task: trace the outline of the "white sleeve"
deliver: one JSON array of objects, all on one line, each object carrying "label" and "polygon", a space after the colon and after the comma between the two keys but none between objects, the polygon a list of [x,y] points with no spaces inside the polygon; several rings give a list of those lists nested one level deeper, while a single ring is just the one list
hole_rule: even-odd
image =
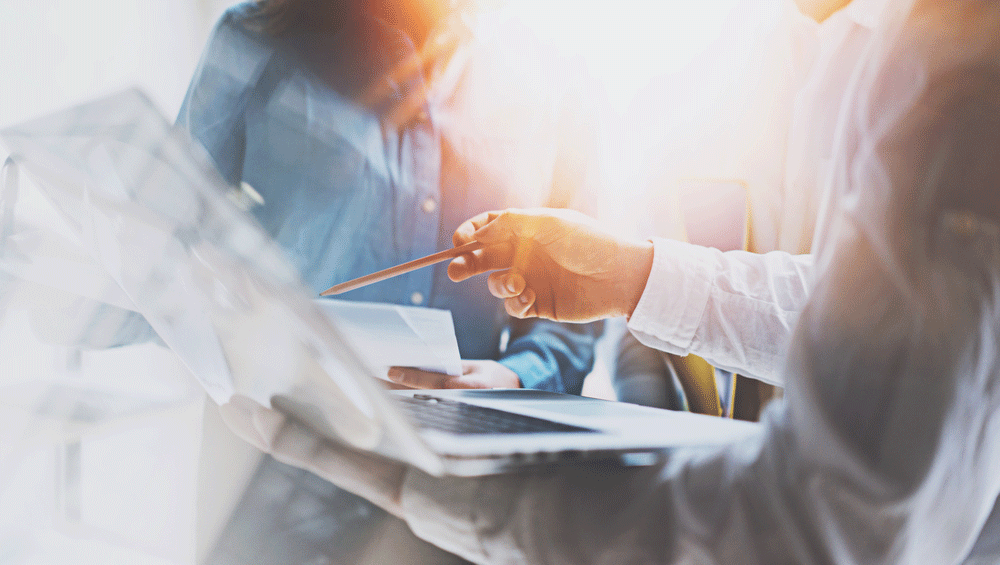
[{"label": "white sleeve", "polygon": [[629,321],[628,328],[645,345],[679,355],[696,354],[718,367],[783,386],[780,370],[791,331],[808,295],[808,286],[813,256],[776,252],[757,254],[739,251],[725,252],[672,240],[654,239],[654,261],[645,290]]},{"label": "white sleeve", "polygon": [[743,443],[716,450],[675,450],[666,464],[638,469],[599,464],[535,470],[519,474],[467,480],[434,479],[411,471],[403,482],[402,511],[417,534],[481,563],[956,563],[967,557],[1000,491],[1000,305],[1000,107],[1000,56],[959,62],[946,72],[934,67],[957,54],[980,53],[955,42],[972,34],[1000,55],[1000,5],[957,1],[946,3],[927,2],[911,20],[912,41],[888,45],[889,60],[863,77],[846,124],[834,218],[816,260],[826,264],[798,321],[788,349],[786,401],[767,410],[762,433]]}]

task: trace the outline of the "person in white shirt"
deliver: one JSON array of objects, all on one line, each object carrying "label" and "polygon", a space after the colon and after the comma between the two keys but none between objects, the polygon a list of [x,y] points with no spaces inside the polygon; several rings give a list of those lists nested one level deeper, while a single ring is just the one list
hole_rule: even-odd
[{"label": "person in white shirt", "polygon": [[[682,189],[699,190],[714,183],[700,181],[725,178],[745,188],[749,211],[749,250],[760,253],[779,250],[794,254],[810,253],[822,188],[830,167],[837,117],[830,109],[837,106],[877,19],[865,2],[801,0],[746,1],[736,8],[715,49],[679,76],[668,76],[656,82],[635,106],[634,129],[640,133],[641,174],[634,181],[645,191],[636,211],[641,236],[677,237],[685,231],[672,220],[680,219],[674,208],[684,208],[683,197],[671,193]],[[613,381],[620,400],[670,408],[670,358],[656,349],[644,347],[630,332],[624,332],[619,341]],[[708,223],[721,223],[718,232],[745,220],[742,213],[732,218],[714,212]],[[716,241],[693,242],[723,248]],[[763,380],[778,386],[782,384],[764,375]],[[706,219],[684,218],[686,224]],[[720,387],[724,402],[728,397],[724,387]]]},{"label": "person in white shirt", "polygon": [[583,465],[472,479],[435,478],[393,462],[328,444],[276,413],[246,404],[226,406],[226,417],[243,436],[290,462],[303,466],[403,517],[417,535],[475,562],[578,563],[995,563],[1000,519],[991,515],[1000,485],[1000,275],[1000,5],[979,0],[855,0],[857,13],[878,23],[863,42],[840,103],[822,111],[836,115],[835,140],[818,217],[813,257],[717,251],[671,240],[631,241],[608,235],[583,215],[547,210],[512,210],[484,214],[465,223],[455,234],[456,245],[475,239],[490,247],[452,262],[448,273],[454,280],[493,270],[487,285],[513,315],[577,321],[627,315],[629,329],[646,345],[677,352],[695,352],[715,364],[786,384],[786,401],[767,410],[761,432],[751,441],[723,448],[675,450],[664,464],[641,468]]}]

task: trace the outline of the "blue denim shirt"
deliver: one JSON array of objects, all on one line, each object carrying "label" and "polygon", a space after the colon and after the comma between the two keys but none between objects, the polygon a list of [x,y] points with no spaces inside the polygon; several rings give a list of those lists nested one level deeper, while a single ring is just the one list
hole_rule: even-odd
[{"label": "blue denim shirt", "polygon": [[[427,102],[420,72],[401,77],[391,71],[414,50],[405,34],[373,18],[357,17],[335,33],[276,38],[251,30],[246,24],[256,8],[252,2],[232,7],[215,27],[177,119],[203,145],[229,183],[248,183],[265,201],[253,211],[261,224],[287,251],[308,286],[318,292],[341,282],[451,247],[452,232],[463,221],[483,211],[506,207],[514,203],[505,189],[463,158],[462,152],[441,135],[439,123],[451,110],[446,103]],[[540,320],[511,323],[500,302],[488,294],[482,277],[455,284],[447,278],[445,263],[345,293],[339,298],[434,307],[451,310],[463,359],[496,359],[518,374],[523,386],[578,394],[593,363],[593,345],[599,326],[557,324]],[[418,104],[399,121],[398,114],[416,94]],[[500,352],[501,334],[508,325],[512,330],[505,350]]]}]

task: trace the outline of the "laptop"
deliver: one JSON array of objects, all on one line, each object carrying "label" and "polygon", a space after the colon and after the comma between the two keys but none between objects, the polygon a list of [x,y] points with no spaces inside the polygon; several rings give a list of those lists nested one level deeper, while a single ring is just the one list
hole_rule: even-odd
[{"label": "laptop", "polygon": [[[80,241],[80,246],[108,276],[104,285],[118,291],[115,306],[139,312],[219,404],[238,393],[292,416],[330,440],[416,466],[429,474],[471,476],[503,472],[524,466],[611,458],[627,464],[652,464],[675,446],[716,445],[737,441],[757,432],[756,424],[534,390],[444,390],[390,391],[376,378],[334,320],[324,314],[283,253],[247,212],[248,194],[224,182],[201,149],[183,132],[172,127],[140,91],[131,90],[0,131],[0,141]],[[14,202],[17,195],[7,194],[1,201]]]}]

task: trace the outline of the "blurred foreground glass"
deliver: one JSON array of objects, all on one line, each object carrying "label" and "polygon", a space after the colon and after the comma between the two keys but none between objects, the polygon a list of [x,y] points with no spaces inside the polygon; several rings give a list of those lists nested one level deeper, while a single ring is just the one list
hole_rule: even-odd
[{"label": "blurred foreground glass", "polygon": [[[206,477],[199,477],[198,458],[224,459],[211,442],[202,443],[202,420],[208,418],[201,387],[219,404],[238,392],[268,406],[275,398],[309,413],[312,424],[359,447],[373,447],[382,437],[377,421],[392,423],[367,401],[377,385],[343,375],[367,373],[312,301],[284,254],[246,214],[247,195],[224,183],[183,132],[174,130],[138,91],[129,91],[0,132],[0,138],[10,151],[0,205],[0,356],[3,360],[0,384],[0,501],[9,511],[0,520],[0,563],[100,562],[191,562],[206,552],[206,538],[228,515],[220,501],[211,527],[199,522],[195,499],[220,495],[205,491]],[[239,489],[216,479],[218,489]]]},{"label": "blurred foreground glass", "polygon": [[36,334],[74,346],[101,348],[146,340],[151,329],[184,362],[216,403],[224,403],[236,392],[268,406],[276,395],[292,402],[338,406],[339,414],[316,414],[317,422],[352,444],[369,448],[377,442],[379,431],[363,390],[369,384],[344,375],[365,373],[364,367],[315,304],[283,252],[243,210],[241,190],[226,184],[181,130],[172,129],[142,94],[130,91],[0,132],[0,138],[11,148],[13,161],[32,175],[71,235],[60,242],[72,260],[62,259],[39,274],[36,261],[23,259],[26,246],[13,236],[7,239],[4,252],[12,280],[38,280],[79,297],[85,305],[72,307],[92,313],[81,324],[35,325]]},{"label": "blurred foreground glass", "polygon": [[[149,341],[154,336],[138,315],[64,289],[76,283],[85,294],[100,295],[96,274],[65,233],[28,178],[19,178],[16,164],[8,160],[0,187],[0,219],[0,475],[0,563],[189,563],[197,542],[196,492],[204,394],[171,352]],[[45,274],[59,275],[47,284]]]}]

